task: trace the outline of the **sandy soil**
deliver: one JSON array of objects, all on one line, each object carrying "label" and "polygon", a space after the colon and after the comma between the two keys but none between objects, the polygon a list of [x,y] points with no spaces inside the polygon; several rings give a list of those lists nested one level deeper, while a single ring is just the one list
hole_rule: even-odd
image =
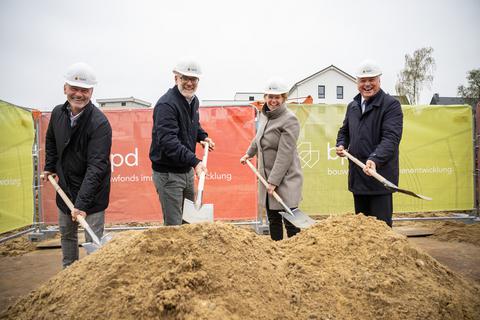
[{"label": "sandy soil", "polygon": [[28,240],[26,236],[22,236],[17,238],[16,238],[0,243],[0,256],[15,256],[24,254],[32,251],[36,249],[36,244]]},{"label": "sandy soil", "polygon": [[244,229],[220,223],[154,229],[141,232],[125,232],[98,252],[83,259],[58,274],[38,289],[21,299],[1,317],[7,319],[87,319],[100,318],[123,319],[347,319],[480,319],[480,287],[471,283],[443,266],[420,249],[411,246],[405,237],[395,233],[382,223],[362,216],[345,216],[328,219],[302,232],[296,237],[277,243]]}]

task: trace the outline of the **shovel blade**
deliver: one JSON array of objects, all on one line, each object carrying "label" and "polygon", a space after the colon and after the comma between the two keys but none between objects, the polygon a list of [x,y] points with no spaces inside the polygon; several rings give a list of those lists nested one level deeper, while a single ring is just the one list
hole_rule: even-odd
[{"label": "shovel blade", "polygon": [[415,197],[425,200],[430,201],[432,200],[432,198],[418,194],[415,193],[411,191],[398,188],[396,190],[401,193],[402,193]]},{"label": "shovel blade", "polygon": [[301,211],[299,208],[292,210],[293,215],[289,213],[281,211],[280,212],[280,213],[284,218],[295,226],[302,229],[307,228],[315,224],[316,222],[306,214]]},{"label": "shovel blade", "polygon": [[98,245],[92,242],[85,242],[87,243],[83,243],[82,246],[86,250],[87,254],[88,255],[98,250],[101,246]]},{"label": "shovel blade", "polygon": [[393,184],[390,184],[384,183],[384,186],[388,189],[394,191],[395,191],[408,195],[425,200],[430,201],[432,200],[432,198],[418,194],[415,193],[411,191],[403,189],[401,189]]},{"label": "shovel blade", "polygon": [[183,216],[183,220],[191,224],[197,223],[210,222],[214,222],[213,204],[203,204],[197,209],[194,203],[188,199],[184,199]]},{"label": "shovel blade", "polygon": [[83,246],[87,252],[87,254],[90,254],[94,252],[100,248],[108,242],[113,238],[112,235],[108,234],[105,234],[100,240],[100,245],[93,242],[86,242],[82,244],[82,248]]}]

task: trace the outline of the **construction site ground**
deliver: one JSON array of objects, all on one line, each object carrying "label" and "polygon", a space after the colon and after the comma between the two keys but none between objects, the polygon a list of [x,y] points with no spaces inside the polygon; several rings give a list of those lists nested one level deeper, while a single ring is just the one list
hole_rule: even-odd
[{"label": "construction site ground", "polygon": [[[449,269],[457,273],[468,282],[474,285],[480,285],[480,224],[465,224],[461,222],[439,221],[427,222],[400,222],[395,224],[394,231],[408,236],[408,242],[417,248],[421,249]],[[57,237],[46,242],[33,244],[27,240],[26,235],[0,245],[0,305],[0,314],[17,300],[43,284],[62,270],[61,263],[61,256],[60,241]],[[80,249],[81,259],[85,256],[84,250]],[[267,235],[262,237],[268,239]]]}]

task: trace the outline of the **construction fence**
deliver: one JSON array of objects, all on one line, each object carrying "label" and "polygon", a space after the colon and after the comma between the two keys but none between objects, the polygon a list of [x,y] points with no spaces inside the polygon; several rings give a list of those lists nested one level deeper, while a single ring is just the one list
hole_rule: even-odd
[{"label": "construction fence", "polygon": [[[474,210],[476,206],[473,110],[469,105],[459,106],[402,106],[404,113],[404,128],[400,151],[400,187],[431,197],[434,201],[426,201],[400,194],[394,194],[394,212],[414,212]],[[33,221],[51,224],[57,223],[57,213],[54,190],[50,185],[39,183],[39,176],[43,168],[45,135],[50,115],[49,111],[33,117],[32,112],[0,101],[0,233],[32,224]],[[250,106],[200,107],[200,115],[202,126],[216,143],[216,150],[209,155],[209,173],[206,181],[204,203],[214,203],[215,220],[250,221],[258,219],[257,184],[255,176],[247,167],[240,164],[239,159],[246,151],[255,134],[257,115],[256,109]],[[152,109],[105,110],[113,129],[112,161],[112,183],[110,203],[106,216],[109,223],[161,221],[161,208],[152,180],[151,164],[148,156],[151,139]],[[336,215],[353,212],[353,198],[347,189],[348,161],[335,155],[335,140],[346,111],[346,105],[305,105],[293,104],[288,107],[298,116],[301,126],[298,148],[304,175],[303,200],[299,208],[310,214],[332,214]],[[202,149],[198,148],[198,155],[201,159]]]}]

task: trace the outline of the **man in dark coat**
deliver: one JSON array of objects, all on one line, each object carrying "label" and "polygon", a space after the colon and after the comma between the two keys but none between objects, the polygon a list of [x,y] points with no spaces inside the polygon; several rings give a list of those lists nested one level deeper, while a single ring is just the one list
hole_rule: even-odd
[{"label": "man in dark coat", "polygon": [[[72,212],[57,193],[56,202],[59,209],[59,224],[63,257],[63,268],[67,267],[79,258],[77,233],[78,229],[77,216],[82,215],[98,237],[102,237],[104,227],[105,211],[109,204],[110,182],[111,171],[110,156],[112,140],[112,129],[105,115],[90,101],[96,80],[93,70],[86,63],[76,63],[69,68],[65,76],[64,92],[68,100],[62,105],[58,105],[53,109],[46,135],[46,159],[43,175],[44,181],[48,181],[48,176],[55,173],[58,177],[60,186],[75,206]],[[90,235],[85,232],[86,242],[92,242]]]},{"label": "man in dark coat", "polygon": [[367,60],[362,63],[357,74],[357,85],[359,93],[348,106],[343,124],[338,133],[336,147],[337,155],[344,157],[343,150],[348,149],[351,154],[366,164],[364,171],[350,160],[349,165],[349,174],[348,183],[349,189],[353,194],[356,214],[362,213],[368,216],[374,216],[392,226],[393,205],[392,200],[392,191],[387,189],[379,182],[372,177],[368,170],[376,171],[390,181],[397,185],[399,178],[399,146],[402,134],[403,124],[403,113],[399,102],[380,88],[380,78],[381,72],[378,66],[372,61]]},{"label": "man in dark coat", "polygon": [[153,175],[153,180],[161,203],[164,221],[164,225],[180,225],[183,221],[183,208],[184,198],[194,201],[194,170],[199,178],[202,172],[207,173],[207,169],[200,159],[195,156],[196,142],[203,144],[208,142],[209,150],[213,150],[215,145],[202,128],[199,121],[199,101],[195,94],[201,74],[200,66],[195,60],[186,58],[180,61],[173,70],[176,85],[165,93],[156,103],[153,114],[152,140],[150,150],[150,159],[152,163]]}]

